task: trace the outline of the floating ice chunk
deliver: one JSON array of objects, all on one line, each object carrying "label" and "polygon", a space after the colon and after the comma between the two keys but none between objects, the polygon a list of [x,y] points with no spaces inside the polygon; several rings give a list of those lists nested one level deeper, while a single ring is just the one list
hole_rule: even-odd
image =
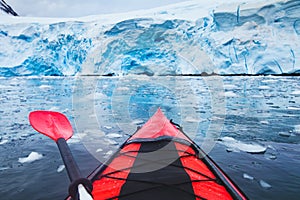
[{"label": "floating ice chunk", "polygon": [[265,158],[269,160],[273,160],[277,159],[277,156],[273,154],[268,154],[270,153],[266,154],[265,153]]},{"label": "floating ice chunk", "polygon": [[80,143],[82,138],[83,138],[88,134],[86,133],[77,133],[73,135],[72,138],[71,138],[66,142],[69,144],[71,144]]},{"label": "floating ice chunk", "polygon": [[46,89],[44,90],[48,89],[51,89],[52,87],[53,86],[46,85],[42,85],[38,87],[41,89]]},{"label": "floating ice chunk", "polygon": [[300,110],[300,107],[289,106],[287,109],[290,110]]},{"label": "floating ice chunk", "polygon": [[286,137],[290,137],[291,135],[291,133],[289,132],[279,132],[279,136]]},{"label": "floating ice chunk", "polygon": [[264,120],[260,121],[261,124],[267,124],[265,125],[269,124],[269,122]]},{"label": "floating ice chunk", "polygon": [[229,97],[237,97],[238,95],[232,91],[228,91],[224,93],[224,96]]},{"label": "floating ice chunk", "polygon": [[254,180],[254,177],[251,176],[245,173],[243,174],[243,178],[250,180]]},{"label": "floating ice chunk", "polygon": [[290,94],[296,96],[300,96],[300,90],[296,91],[294,91]]},{"label": "floating ice chunk", "polygon": [[20,136],[23,138],[27,138],[35,134],[30,133],[32,134],[26,133],[25,133]]},{"label": "floating ice chunk", "polygon": [[108,130],[112,129],[112,127],[110,126],[104,126],[104,128]]},{"label": "floating ice chunk", "polygon": [[49,109],[51,111],[60,111],[60,108],[56,107],[58,106],[54,106]]},{"label": "floating ice chunk", "polygon": [[265,90],[266,89],[270,89],[270,87],[268,86],[259,86],[258,89]]},{"label": "floating ice chunk", "polygon": [[10,169],[10,167],[0,167],[0,171],[4,171],[5,170]]},{"label": "floating ice chunk", "polygon": [[58,173],[62,172],[65,168],[65,165],[60,165],[59,167],[58,165],[57,171]]},{"label": "floating ice chunk", "polygon": [[232,90],[233,89],[237,89],[238,87],[238,86],[230,84],[222,86],[226,89]]},{"label": "floating ice chunk", "polygon": [[115,141],[110,139],[105,138],[107,139],[104,139],[105,143],[109,144],[110,145],[115,145],[119,144]]},{"label": "floating ice chunk", "polygon": [[295,125],[294,130],[295,133],[300,134],[300,125]]},{"label": "floating ice chunk", "polygon": [[143,124],[144,122],[144,121],[140,119],[135,119],[137,120],[133,120],[132,123],[132,124],[139,125]]},{"label": "floating ice chunk", "polygon": [[120,134],[115,133],[111,133],[106,136],[109,138],[120,138],[123,136]]},{"label": "floating ice chunk", "polygon": [[113,151],[111,150],[107,152],[106,153],[104,156],[104,158],[108,158],[109,156],[113,154]]},{"label": "floating ice chunk", "polygon": [[265,147],[259,144],[253,143],[246,143],[233,139],[235,138],[229,137],[224,137],[219,140],[222,142],[223,146],[224,145],[229,149],[232,151],[242,151],[250,153],[263,153],[266,151],[267,147]]},{"label": "floating ice chunk", "polygon": [[272,186],[266,182],[262,180],[260,180],[259,183],[261,186],[262,187],[265,189],[270,189]]},{"label": "floating ice chunk", "polygon": [[131,90],[127,87],[119,87],[115,90],[122,91],[128,91]]},{"label": "floating ice chunk", "polygon": [[0,145],[2,145],[8,142],[9,141],[5,139],[3,140],[4,139],[0,140]]},{"label": "floating ice chunk", "polygon": [[43,155],[36,152],[32,152],[26,157],[20,158],[19,157],[18,162],[23,163],[28,163],[38,160],[42,159]]},{"label": "floating ice chunk", "polygon": [[279,81],[274,79],[269,79],[267,80],[262,80],[263,83],[274,83]]},{"label": "floating ice chunk", "polygon": [[74,137],[74,136],[68,140],[67,141],[68,144],[73,144],[80,143],[80,141],[81,141],[79,137]]},{"label": "floating ice chunk", "polygon": [[80,143],[80,140],[78,139],[71,138],[66,142],[69,144],[73,144]]}]

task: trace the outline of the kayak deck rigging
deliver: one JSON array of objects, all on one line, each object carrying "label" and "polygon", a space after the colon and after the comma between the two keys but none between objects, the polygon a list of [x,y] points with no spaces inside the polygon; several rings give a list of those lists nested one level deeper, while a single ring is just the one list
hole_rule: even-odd
[{"label": "kayak deck rigging", "polygon": [[[137,151],[120,151],[113,162],[98,177],[93,180],[94,184],[93,197],[102,196],[98,199],[157,199],[211,199],[231,199],[221,182],[207,167],[198,157],[195,151],[189,147],[186,151],[187,146],[177,142],[163,140],[155,142],[155,147],[163,147],[167,146],[168,150],[159,151],[160,156],[147,155],[150,149],[153,150],[153,146],[152,142],[142,144]],[[128,162],[128,165],[118,169],[112,169],[122,162],[124,166],[124,159],[134,159],[136,162]],[[112,191],[107,191],[109,187],[115,188],[120,185],[121,187]],[[128,148],[137,148],[136,144],[129,144]],[[190,167],[191,160],[193,164]],[[209,190],[211,192],[205,192]]]},{"label": "kayak deck rigging", "polygon": [[140,199],[149,200],[158,199],[187,200],[192,199],[196,200],[213,199],[247,199],[233,183],[211,159],[186,135],[177,127],[168,120],[159,109],[149,121],[128,139],[125,142],[115,154],[104,164],[98,167],[89,177],[93,184],[93,189],[92,193],[95,200],[113,199],[126,200],[136,200]]}]

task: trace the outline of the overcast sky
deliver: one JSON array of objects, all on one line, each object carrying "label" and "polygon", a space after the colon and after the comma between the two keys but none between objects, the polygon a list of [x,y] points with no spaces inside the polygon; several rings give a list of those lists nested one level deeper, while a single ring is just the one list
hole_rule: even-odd
[{"label": "overcast sky", "polygon": [[77,17],[98,14],[125,12],[135,10],[151,8],[179,2],[188,1],[186,0],[5,0],[19,15],[24,16],[47,17]]}]

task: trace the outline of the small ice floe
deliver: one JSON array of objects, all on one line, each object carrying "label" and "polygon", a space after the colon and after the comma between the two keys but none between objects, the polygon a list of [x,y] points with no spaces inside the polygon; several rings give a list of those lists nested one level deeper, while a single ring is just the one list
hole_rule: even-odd
[{"label": "small ice floe", "polygon": [[81,142],[82,141],[78,138],[72,138],[74,137],[70,138],[67,142],[69,144],[76,144]]},{"label": "small ice floe", "polygon": [[296,90],[298,91],[293,91],[291,94],[291,95],[296,96],[300,96],[300,90]]},{"label": "small ice floe", "polygon": [[60,111],[60,108],[56,106],[51,107],[49,110],[52,111]]},{"label": "small ice floe", "polygon": [[110,145],[116,145],[119,144],[115,141],[111,139],[106,139],[108,138],[104,139],[104,142]]},{"label": "small ice floe", "polygon": [[294,128],[294,132],[298,134],[300,134],[300,125],[295,125]]},{"label": "small ice floe", "polygon": [[268,86],[259,86],[258,89],[263,90],[270,89],[270,87]]},{"label": "small ice floe", "polygon": [[264,157],[268,160],[273,160],[277,159],[277,156],[278,152],[275,147],[271,146],[273,145],[268,145],[267,149],[268,147],[268,149],[264,155]]},{"label": "small ice floe", "polygon": [[140,125],[144,123],[144,121],[140,119],[135,119],[137,120],[133,120],[132,123],[132,124],[136,125]]},{"label": "small ice floe", "polygon": [[290,106],[286,108],[289,110],[300,110],[300,107]]},{"label": "small ice floe", "polygon": [[115,133],[111,133],[107,135],[105,135],[109,138],[120,138],[123,136],[120,134]]},{"label": "small ice floe", "polygon": [[224,118],[222,117],[214,116],[212,117],[208,120],[213,121],[224,120]]},{"label": "small ice floe", "polygon": [[52,87],[48,85],[42,85],[38,87],[41,89],[46,89],[44,90],[48,89],[51,89]]},{"label": "small ice floe", "polygon": [[221,143],[227,147],[227,151],[236,151],[234,152],[243,151],[249,153],[265,153],[267,147],[265,147],[259,144],[255,143],[246,143],[233,139],[235,138],[229,137],[224,137],[220,139]]},{"label": "small ice floe", "polygon": [[73,135],[67,142],[69,144],[73,144],[80,143],[82,139],[83,138],[88,134],[86,133],[77,133]]},{"label": "small ice floe", "polygon": [[230,84],[225,85],[223,86],[224,88],[230,90],[239,88],[238,87],[238,86]]},{"label": "small ice floe", "polygon": [[254,177],[251,176],[245,173],[243,174],[243,178],[250,180],[254,180]]},{"label": "small ice floe", "polygon": [[273,160],[277,159],[277,156],[274,154],[267,153],[269,154],[265,154],[265,158],[269,160]]},{"label": "small ice floe", "polygon": [[111,150],[107,152],[106,152],[104,156],[104,158],[106,158],[110,157],[113,153],[113,151]]},{"label": "small ice floe", "polygon": [[235,97],[239,96],[235,93],[231,91],[226,91],[228,92],[224,92],[224,96],[227,97]]},{"label": "small ice floe", "polygon": [[104,150],[100,148],[99,148],[95,151],[98,152],[102,152]]},{"label": "small ice floe", "polygon": [[268,125],[270,123],[268,122],[269,121],[263,120],[259,122],[262,124]]},{"label": "small ice floe", "polygon": [[279,81],[275,79],[266,79],[268,80],[263,80],[260,82],[267,83],[274,83]]},{"label": "small ice floe", "polygon": [[262,188],[266,189],[270,189],[272,186],[266,182],[262,180],[260,180],[259,183]]},{"label": "small ice floe", "polygon": [[32,136],[36,134],[33,133],[25,133],[21,135],[21,138],[27,138]]},{"label": "small ice floe", "polygon": [[0,167],[0,171],[4,171],[5,170],[10,169],[10,167]]},{"label": "small ice floe", "polygon": [[131,90],[127,87],[119,87],[115,90],[122,91],[128,91]]},{"label": "small ice floe", "polygon": [[290,137],[291,135],[291,133],[289,132],[279,132],[279,136],[286,137]]},{"label": "small ice floe", "polygon": [[0,139],[0,145],[2,145],[8,142],[9,140],[4,139]]},{"label": "small ice floe", "polygon": [[60,165],[59,167],[58,165],[57,171],[58,173],[62,172],[65,168],[65,165]]},{"label": "small ice floe", "polygon": [[19,157],[18,162],[23,163],[30,163],[34,161],[42,159],[43,155],[36,152],[32,152],[26,157],[20,158]]},{"label": "small ice floe", "polygon": [[112,127],[110,126],[104,126],[104,128],[108,130],[112,129]]}]

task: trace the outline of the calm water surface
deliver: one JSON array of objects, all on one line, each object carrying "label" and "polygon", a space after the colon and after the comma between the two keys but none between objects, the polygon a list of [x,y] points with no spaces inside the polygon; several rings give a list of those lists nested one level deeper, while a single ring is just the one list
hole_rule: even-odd
[{"label": "calm water surface", "polygon": [[[55,143],[46,137],[35,132],[28,123],[28,115],[31,110],[47,110],[60,111],[67,115],[73,125],[76,133],[69,143],[76,159],[84,175],[88,175],[99,163],[104,161],[121,143],[153,114],[158,107],[162,108],[167,117],[182,125],[184,130],[203,148],[207,151],[218,164],[225,170],[247,195],[251,199],[300,199],[300,193],[300,88],[299,77],[275,77],[269,76],[251,77],[164,77],[129,76],[125,77],[62,77],[54,78],[44,77],[28,78],[24,77],[6,78],[0,78],[0,191],[1,199],[62,199],[66,196],[69,181],[65,170],[59,170],[62,163]],[[43,155],[42,159],[23,163],[19,162],[19,158],[27,157],[32,151]],[[243,148],[246,144],[255,153],[249,153]],[[260,147],[266,149],[261,152]]]}]

